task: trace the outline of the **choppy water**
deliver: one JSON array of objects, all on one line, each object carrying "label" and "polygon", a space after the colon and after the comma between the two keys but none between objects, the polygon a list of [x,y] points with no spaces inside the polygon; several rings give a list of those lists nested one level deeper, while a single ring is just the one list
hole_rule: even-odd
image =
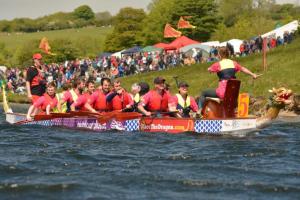
[{"label": "choppy water", "polygon": [[0,199],[127,199],[300,199],[300,123],[278,122],[262,131],[241,137],[223,136],[202,136],[186,134],[180,135],[111,132],[102,134],[85,131],[78,131],[56,128],[14,126],[6,124],[2,115],[0,121]]}]

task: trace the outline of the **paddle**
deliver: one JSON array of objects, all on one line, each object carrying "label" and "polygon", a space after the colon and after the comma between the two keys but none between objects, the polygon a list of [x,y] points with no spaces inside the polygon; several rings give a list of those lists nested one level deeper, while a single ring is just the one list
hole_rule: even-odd
[{"label": "paddle", "polygon": [[78,116],[91,117],[98,117],[104,115],[101,113],[97,113],[86,111],[71,111],[70,114],[74,116]]},{"label": "paddle", "polygon": [[[124,113],[125,112],[121,113],[120,113],[115,116],[115,119],[122,121],[130,120],[131,119],[135,119],[143,117],[147,117],[147,116],[144,115],[140,113],[136,112],[128,112]],[[151,116],[148,116],[151,117],[155,117],[159,115],[168,115],[178,113],[178,111],[171,111],[169,112],[159,112],[151,113]]]}]

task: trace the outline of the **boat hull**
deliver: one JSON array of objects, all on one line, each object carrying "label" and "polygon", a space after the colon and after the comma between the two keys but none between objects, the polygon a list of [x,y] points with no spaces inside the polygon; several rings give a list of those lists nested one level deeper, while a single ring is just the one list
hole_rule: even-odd
[{"label": "boat hull", "polygon": [[153,118],[145,117],[137,119],[128,120],[122,121],[118,121],[114,119],[110,120],[105,123],[99,123],[96,118],[84,117],[60,118],[56,118],[47,120],[33,121],[27,121],[25,115],[18,114],[12,113],[6,113],[6,121],[12,124],[27,125],[39,125],[49,127],[62,127],[75,129],[79,129],[90,130],[98,132],[113,130],[129,131],[130,132],[134,131],[145,132],[162,132],[174,134],[182,133],[187,132],[204,133],[215,134],[222,134],[222,133],[256,129],[256,118],[246,119],[227,119],[205,120],[186,119],[166,118]]}]

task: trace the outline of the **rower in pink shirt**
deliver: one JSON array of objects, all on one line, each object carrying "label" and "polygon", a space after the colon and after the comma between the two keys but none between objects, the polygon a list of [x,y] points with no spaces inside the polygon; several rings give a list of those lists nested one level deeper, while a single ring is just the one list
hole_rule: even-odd
[{"label": "rower in pink shirt", "polygon": [[85,105],[88,101],[88,100],[92,98],[92,93],[94,92],[95,86],[93,81],[91,80],[87,82],[87,87],[88,91],[80,96],[78,98],[71,106],[71,111],[79,110],[84,111],[86,111],[85,106]]}]

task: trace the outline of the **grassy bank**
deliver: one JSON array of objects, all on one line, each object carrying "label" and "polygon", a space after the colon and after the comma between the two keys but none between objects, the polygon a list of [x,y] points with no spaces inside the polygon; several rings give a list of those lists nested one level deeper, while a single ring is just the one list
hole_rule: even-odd
[{"label": "grassy bank", "polygon": [[[82,38],[91,39],[89,40],[100,42],[96,45],[101,48],[105,38],[107,34],[111,32],[113,28],[107,27],[100,28],[98,27],[85,27],[87,28],[71,29],[60,30],[54,31],[50,31],[30,33],[0,33],[0,43],[4,43],[6,47],[10,50],[14,50],[23,45],[33,40],[39,40],[43,38],[43,37],[47,37],[50,41],[56,39],[66,38],[71,40],[75,42],[77,41],[81,41]],[[98,53],[99,52],[103,49],[97,49]],[[85,41],[89,43],[91,41]]]},{"label": "grassy bank", "polygon": [[[256,80],[254,80],[250,77],[244,74],[240,73],[237,75],[238,79],[242,80],[241,92],[247,92],[255,96],[264,96],[268,95],[268,89],[275,87],[279,87],[284,86],[291,89],[298,94],[300,93],[300,55],[299,57],[300,49],[300,37],[299,39],[294,40],[292,44],[274,49],[267,54],[268,69],[265,73],[262,69],[262,55],[258,54],[236,59],[240,64],[248,68],[258,74],[264,74]],[[190,85],[190,95],[198,95],[200,91],[209,88],[217,88],[218,80],[216,74],[211,74],[207,72],[207,68],[212,64],[210,63],[196,65],[180,67],[164,71],[160,71],[123,78],[125,87],[129,89],[131,84],[135,82],[145,81],[152,84],[153,80],[156,76],[162,76],[166,78],[168,83],[172,86],[173,94],[177,91],[173,77],[178,76],[180,80],[186,80]]]}]

